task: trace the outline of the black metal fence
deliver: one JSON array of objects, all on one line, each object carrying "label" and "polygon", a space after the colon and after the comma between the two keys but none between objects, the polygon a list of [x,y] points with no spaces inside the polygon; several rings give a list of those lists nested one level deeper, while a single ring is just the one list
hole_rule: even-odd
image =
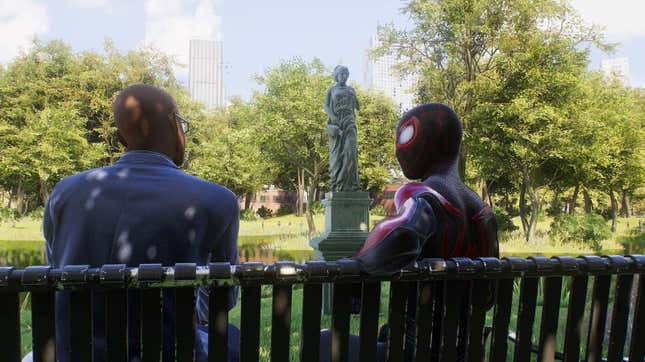
[{"label": "black metal fence", "polygon": [[[376,361],[381,282],[390,281],[388,320],[387,361],[402,361],[408,355],[415,361],[455,361],[463,355],[467,361],[530,361],[533,352],[539,361],[552,361],[557,358],[566,361],[623,361],[626,355],[630,361],[643,361],[645,352],[645,255],[630,256],[536,257],[527,258],[428,259],[390,276],[365,275],[356,262],[342,260],[335,263],[314,261],[303,264],[280,262],[272,265],[215,263],[205,266],[178,264],[171,268],[151,263],[132,268],[121,265],[106,265],[100,268],[70,266],[60,269],[36,266],[21,270],[0,266],[0,361],[20,361],[20,292],[31,291],[32,344],[35,362],[53,360],[53,343],[55,336],[54,291],[71,290],[71,351],[73,360],[90,361],[92,353],[91,290],[105,290],[107,352],[109,361],[125,361],[127,357],[127,289],[140,289],[142,361],[159,361],[162,341],[161,309],[150,307],[160,305],[160,288],[176,288],[176,358],[180,361],[192,361],[195,335],[195,286],[210,286],[209,341],[209,361],[221,360],[227,354],[228,292],[233,285],[241,285],[241,361],[259,361],[261,289],[262,284],[273,285],[272,324],[270,354],[272,361],[289,361],[293,284],[303,284],[300,361],[318,361],[320,343],[322,283],[333,283],[333,308],[331,326],[331,361],[344,361],[348,358],[351,304],[356,288],[361,285],[359,349],[360,361]],[[515,280],[519,280],[519,303],[515,333],[508,339]],[[564,276],[569,278],[566,326],[558,325]],[[494,294],[491,338],[486,338],[485,317],[490,304],[486,297],[492,288]],[[542,302],[538,345],[532,343],[538,296],[541,291]],[[583,325],[590,278],[593,284],[588,325]],[[413,328],[406,327],[406,307],[415,306]],[[557,334],[564,337],[564,351],[556,351]],[[406,303],[411,287],[416,291],[416,303]],[[606,326],[610,331],[605,339]]]}]

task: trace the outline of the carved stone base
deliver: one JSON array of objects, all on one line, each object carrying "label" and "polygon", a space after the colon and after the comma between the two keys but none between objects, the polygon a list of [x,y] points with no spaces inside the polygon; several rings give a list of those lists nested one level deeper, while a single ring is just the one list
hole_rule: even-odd
[{"label": "carved stone base", "polygon": [[[351,257],[361,248],[369,233],[369,206],[371,202],[368,192],[356,191],[358,192],[329,192],[325,194],[326,218],[325,231],[319,236],[309,241],[317,260],[335,261],[344,257]],[[326,314],[331,313],[331,287],[326,284],[323,289],[323,309]]]}]

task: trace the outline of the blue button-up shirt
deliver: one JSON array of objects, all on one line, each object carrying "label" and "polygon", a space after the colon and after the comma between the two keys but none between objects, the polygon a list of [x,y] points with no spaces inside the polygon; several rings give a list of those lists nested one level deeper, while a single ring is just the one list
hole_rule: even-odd
[{"label": "blue button-up shirt", "polygon": [[[159,263],[170,266],[180,262],[193,262],[199,265],[217,261],[238,263],[237,238],[239,226],[239,206],[236,196],[228,189],[184,173],[165,155],[147,151],[132,151],[126,153],[113,165],[80,173],[63,179],[55,186],[45,208],[43,225],[49,263],[54,267],[89,264],[92,268],[106,264],[126,264],[131,267],[146,263]],[[64,361],[69,360],[69,296],[67,292],[56,292],[56,324],[57,360]],[[171,290],[164,290],[164,358],[172,355],[174,347],[174,298]],[[105,360],[104,317],[103,301],[96,292],[94,298],[94,339],[95,361]],[[138,294],[130,291],[128,306],[129,340],[130,350],[136,354],[138,347]],[[208,296],[205,290],[198,289],[197,317],[200,324],[208,321]],[[229,309],[235,304],[236,290],[230,294]]]}]

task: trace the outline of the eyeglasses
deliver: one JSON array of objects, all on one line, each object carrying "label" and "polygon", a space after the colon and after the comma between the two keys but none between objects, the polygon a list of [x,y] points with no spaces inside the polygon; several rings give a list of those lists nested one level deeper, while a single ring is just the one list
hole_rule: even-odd
[{"label": "eyeglasses", "polygon": [[175,116],[181,128],[183,133],[186,134],[189,132],[190,128],[190,122],[185,118],[178,113],[175,113]]}]

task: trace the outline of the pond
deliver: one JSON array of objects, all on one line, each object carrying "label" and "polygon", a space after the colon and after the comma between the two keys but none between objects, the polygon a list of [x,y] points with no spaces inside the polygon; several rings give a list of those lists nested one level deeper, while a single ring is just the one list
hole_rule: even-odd
[{"label": "pond", "polygon": [[[241,262],[263,262],[267,264],[282,260],[291,260],[299,263],[303,263],[314,258],[314,254],[313,250],[285,250],[275,249],[272,243],[257,239],[252,242],[240,245],[238,249]],[[0,241],[0,266],[5,266],[10,265],[19,268],[23,268],[30,265],[46,265],[46,260],[44,250],[44,245],[38,241]],[[513,253],[512,256],[526,257],[534,255],[540,255],[549,256],[542,253]],[[604,250],[602,254],[625,254],[626,250]],[[502,253],[500,257],[512,255]],[[248,238],[245,242],[249,242]]]}]

